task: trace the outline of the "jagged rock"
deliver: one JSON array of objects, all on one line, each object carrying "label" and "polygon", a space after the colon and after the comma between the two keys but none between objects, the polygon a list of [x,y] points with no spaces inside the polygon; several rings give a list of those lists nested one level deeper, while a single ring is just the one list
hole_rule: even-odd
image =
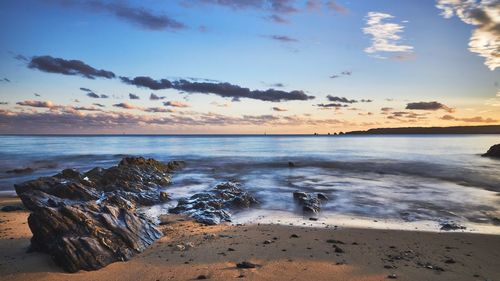
[{"label": "jagged rock", "polygon": [[500,144],[496,144],[496,145],[491,146],[488,151],[484,154],[481,156],[485,157],[500,158]]},{"label": "jagged rock", "polygon": [[218,185],[208,192],[200,193],[195,194],[188,199],[184,198],[179,200],[177,206],[169,210],[170,213],[179,214],[187,214],[198,222],[209,225],[213,225],[218,224],[224,221],[230,221],[231,215],[229,211],[233,209],[241,209],[248,208],[259,203],[252,195],[251,195],[240,188],[238,184],[231,182],[227,182]]},{"label": "jagged rock", "polygon": [[79,270],[96,270],[116,261],[129,260],[133,255],[142,251],[163,235],[152,222],[142,215],[135,213],[136,206],[151,205],[167,199],[160,189],[170,182],[170,174],[173,170],[182,166],[181,162],[164,164],[153,159],[138,157],[124,158],[117,166],[107,169],[95,168],[83,174],[71,169],[67,169],[52,177],[45,177],[15,185],[16,191],[26,208],[32,212],[27,220],[33,235],[30,249],[50,254],[56,263],[69,272],[75,272]]},{"label": "jagged rock", "polygon": [[318,214],[321,208],[321,202],[328,199],[325,194],[319,193],[315,195],[300,191],[294,191],[293,196],[294,200],[302,207],[302,211],[307,214],[311,213]]},{"label": "jagged rock", "polygon": [[453,230],[465,230],[466,228],[465,226],[458,224],[454,222],[442,222],[444,223],[440,223],[440,230],[448,231]]}]

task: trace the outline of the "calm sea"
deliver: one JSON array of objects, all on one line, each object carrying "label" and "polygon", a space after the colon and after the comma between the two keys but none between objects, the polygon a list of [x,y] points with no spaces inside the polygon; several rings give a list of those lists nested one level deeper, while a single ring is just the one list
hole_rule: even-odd
[{"label": "calm sea", "polygon": [[[220,182],[231,180],[240,182],[245,189],[255,194],[262,203],[258,209],[238,214],[233,218],[238,222],[275,222],[311,225],[337,225],[387,227],[435,230],[442,221],[454,221],[468,226],[468,231],[500,233],[500,161],[479,156],[492,145],[500,142],[500,135],[467,135],[439,136],[402,135],[398,136],[140,136],[0,136],[0,192],[5,195],[14,193],[13,184],[41,176],[52,175],[65,168],[74,168],[84,171],[96,166],[107,167],[114,165],[125,155],[152,157],[162,161],[185,160],[188,166],[174,176],[172,185],[165,188],[177,199],[212,187]],[[296,190],[325,193],[331,199],[324,205],[318,222],[310,222],[297,211],[291,195]],[[24,175],[8,174],[7,169],[30,167],[34,169],[33,173]],[[163,213],[171,206],[175,205],[175,201],[148,211]],[[296,163],[294,169],[288,166],[289,161]]]}]

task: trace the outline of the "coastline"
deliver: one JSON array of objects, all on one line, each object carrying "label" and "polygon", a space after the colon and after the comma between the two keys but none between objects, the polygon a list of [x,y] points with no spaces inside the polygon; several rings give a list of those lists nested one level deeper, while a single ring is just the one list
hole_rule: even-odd
[{"label": "coastline", "polygon": [[[2,254],[0,273],[2,280],[193,280],[202,276],[214,280],[231,280],[239,277],[248,280],[383,280],[393,273],[398,280],[497,280],[500,276],[500,236],[457,232],[429,232],[352,228],[316,228],[297,226],[258,224],[233,226],[229,225],[204,226],[179,216],[168,215],[159,227],[165,235],[145,251],[126,262],[118,262],[96,271],[87,272],[83,271],[73,274],[66,273],[53,263],[48,255],[40,253],[26,253],[31,233],[26,222],[28,211],[10,212],[0,212],[0,247]],[[16,197],[1,197],[0,206],[21,203]],[[247,269],[236,268],[236,263],[247,261],[257,264],[257,268]],[[177,245],[185,245],[187,249],[179,251]]]}]

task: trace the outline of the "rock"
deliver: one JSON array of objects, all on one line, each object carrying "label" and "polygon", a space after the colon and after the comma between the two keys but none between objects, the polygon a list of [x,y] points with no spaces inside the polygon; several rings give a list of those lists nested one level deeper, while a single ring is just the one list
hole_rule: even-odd
[{"label": "rock", "polygon": [[196,279],[199,280],[204,280],[209,278],[205,275],[199,275],[199,277],[198,275]]},{"label": "rock", "polygon": [[393,273],[391,275],[390,273],[387,277],[387,278],[392,279],[397,279],[397,275]]},{"label": "rock", "polygon": [[270,240],[266,240],[262,243],[265,244],[270,244],[273,242]]},{"label": "rock", "polygon": [[288,164],[289,167],[295,167],[295,166],[294,162],[289,161]]},{"label": "rock", "polygon": [[496,144],[496,145],[491,146],[488,151],[484,154],[481,156],[485,157],[500,158],[500,144]]},{"label": "rock", "polygon": [[299,238],[299,236],[295,234],[293,234],[289,237],[292,238]]},{"label": "rock", "polygon": [[[312,214],[310,213],[318,214],[321,208],[321,201],[323,200],[327,200],[327,196],[321,193],[315,195],[309,194],[305,192],[299,191],[294,191],[293,196],[294,200],[302,207],[302,211],[307,214]],[[322,198],[324,199],[319,199]]]},{"label": "rock", "polygon": [[259,265],[246,261],[242,261],[244,262],[238,263],[236,265],[237,268],[248,269],[255,268]]},{"label": "rock", "polygon": [[1,211],[6,212],[21,211],[26,209],[22,208],[24,207],[12,205],[8,205],[3,207],[2,206]]},{"label": "rock", "polygon": [[317,195],[318,199],[326,201],[330,199],[323,193],[317,193]]},{"label": "rock", "polygon": [[344,253],[345,251],[341,248],[338,246],[334,244],[333,246],[334,248],[334,252],[337,253]]},{"label": "rock", "polygon": [[160,201],[164,202],[170,200],[170,197],[168,193],[163,191],[160,191]]},{"label": "rock", "polygon": [[465,230],[466,228],[465,226],[457,224],[458,223],[452,222],[442,222],[444,223],[440,223],[440,230],[448,231],[453,230]]},{"label": "rock", "polygon": [[209,225],[213,225],[218,224],[224,221],[230,221],[231,214],[230,213],[231,210],[245,209],[258,204],[258,201],[251,195],[240,188],[239,185],[233,182],[226,182],[218,185],[214,188],[207,192],[195,194],[188,199],[184,198],[179,200],[177,206],[168,210],[170,213],[179,214],[185,214],[196,220],[197,222]]},{"label": "rock", "polygon": [[45,177],[15,185],[16,192],[26,207],[31,213],[28,219],[28,224],[33,234],[30,249],[34,251],[40,251],[51,255],[55,262],[65,270],[72,273],[81,270],[96,270],[113,262],[127,260],[137,253],[141,252],[162,235],[153,222],[142,215],[135,212],[136,207],[154,204],[161,202],[160,190],[170,182],[170,174],[173,170],[168,164],[164,164],[153,159],[138,157],[124,158],[117,166],[107,169],[95,168],[83,174],[75,170],[67,169],[52,177]]},{"label": "rock", "polygon": [[178,251],[185,251],[186,249],[186,248],[183,244],[179,244],[175,246],[175,250]]},{"label": "rock", "polygon": [[456,262],[454,259],[450,258],[449,258],[445,260],[444,263],[449,264],[455,264]]},{"label": "rock", "polygon": [[18,168],[10,170],[7,170],[6,173],[19,174],[27,174],[32,173],[35,171],[32,168],[28,167],[26,168]]}]

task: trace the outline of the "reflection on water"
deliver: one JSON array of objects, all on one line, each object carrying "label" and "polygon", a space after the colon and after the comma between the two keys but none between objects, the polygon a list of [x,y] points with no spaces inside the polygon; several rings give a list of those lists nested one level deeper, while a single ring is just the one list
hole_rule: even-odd
[{"label": "reflection on water", "polygon": [[[272,136],[111,136],[78,137],[0,136],[0,192],[12,192],[14,183],[44,175],[51,175],[62,169],[70,167],[85,170],[98,166],[106,167],[116,164],[123,155],[141,155],[167,161],[175,159],[187,161],[188,167],[174,176],[172,185],[166,188],[176,199],[210,188],[222,181],[233,180],[241,182],[244,188],[254,193],[262,203],[258,215],[278,213],[294,215],[295,206],[291,194],[294,190],[325,193],[332,199],[324,204],[322,216],[326,219],[346,216],[411,222],[452,220],[467,223],[478,223],[484,225],[493,225],[500,216],[500,161],[479,157],[493,144],[500,143],[500,136],[366,136],[346,137]],[[31,174],[7,174],[8,169],[30,167],[36,170]],[[288,167],[288,161],[295,162],[295,167]],[[241,214],[237,219],[251,216]]]}]

